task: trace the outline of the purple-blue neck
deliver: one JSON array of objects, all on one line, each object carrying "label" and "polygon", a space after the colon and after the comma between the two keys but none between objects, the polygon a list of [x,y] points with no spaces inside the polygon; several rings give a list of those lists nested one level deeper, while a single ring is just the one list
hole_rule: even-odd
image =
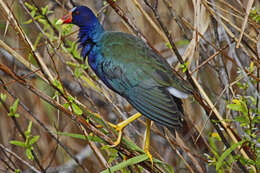
[{"label": "purple-blue neck", "polygon": [[78,36],[79,40],[77,41],[80,43],[78,48],[82,48],[81,55],[84,59],[85,61],[86,56],[90,53],[94,46],[101,38],[104,32],[104,30],[101,24],[98,21],[93,23],[89,26],[80,26],[80,30]]}]

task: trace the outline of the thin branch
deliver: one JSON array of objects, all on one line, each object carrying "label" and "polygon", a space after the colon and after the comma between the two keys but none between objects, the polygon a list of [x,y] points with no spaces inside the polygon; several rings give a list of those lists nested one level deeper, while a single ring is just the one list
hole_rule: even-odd
[{"label": "thin branch", "polygon": [[[47,128],[40,120],[37,115],[35,115],[21,100],[19,103],[24,110],[31,115],[34,120],[51,136],[66,152],[84,171],[85,169],[87,173],[88,172],[86,168],[84,168],[84,167],[77,159],[69,150],[55,135],[52,131]],[[15,99],[17,99],[17,97],[6,88],[5,85],[3,85],[5,90]],[[4,82],[2,81],[1,81],[2,83]],[[24,83],[26,83],[25,80]],[[1,67],[0,69],[2,69]]]},{"label": "thin branch", "polygon": [[[46,173],[57,173],[55,172],[63,173],[67,173],[74,172],[77,165],[78,167],[78,165],[74,160],[74,159],[71,160],[67,161],[67,162],[60,166],[53,168],[51,168],[47,169]],[[88,146],[87,146],[83,149],[75,156],[79,161],[81,163],[83,162],[85,158],[89,157],[92,153],[91,148]],[[90,171],[85,172],[87,173]]]},{"label": "thin branch", "polygon": [[218,50],[212,55],[209,57],[199,65],[195,68],[197,69],[194,69],[191,73],[190,71],[191,75],[195,72],[197,71],[201,68],[218,55],[222,53],[226,48],[228,48],[229,45],[225,45],[227,46],[224,46]]},{"label": "thin branch", "polygon": [[0,143],[0,148],[1,148],[5,151],[12,155],[13,156],[18,160],[24,164],[33,171],[37,173],[43,173],[41,171],[37,170],[34,166],[30,165],[30,164],[20,157],[14,152],[10,150],[6,147],[1,144]]},{"label": "thin branch", "polygon": [[[110,138],[100,131],[91,123],[87,122],[84,117],[87,117],[84,115],[80,116],[76,116],[69,110],[59,103],[58,103],[50,97],[39,90],[32,85],[22,80],[18,80],[17,82],[26,88],[30,90],[30,91],[38,96],[54,107],[67,115],[80,127],[81,125],[92,132],[104,141],[109,145],[111,145],[114,143],[111,138]],[[134,151],[121,143],[119,145],[115,147],[117,150],[125,155],[129,158],[135,157],[136,156],[140,154],[136,151]],[[159,168],[155,165],[154,164],[153,170],[150,161],[140,162],[139,164],[146,169],[151,172],[157,173],[161,172]],[[79,162],[75,157],[75,161],[80,165],[81,165]],[[7,74],[12,70],[6,70]],[[73,158],[75,156],[71,155],[69,155]],[[4,67],[7,68],[9,67]]]}]

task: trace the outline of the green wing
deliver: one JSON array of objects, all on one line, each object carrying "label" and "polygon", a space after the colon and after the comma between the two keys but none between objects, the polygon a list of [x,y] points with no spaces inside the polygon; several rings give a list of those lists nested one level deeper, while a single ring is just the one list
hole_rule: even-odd
[{"label": "green wing", "polygon": [[190,92],[181,80],[175,77],[169,65],[166,60],[159,56],[142,41],[136,37],[128,34],[117,32],[108,32],[103,37],[101,41],[101,53],[103,57],[102,61],[100,64],[104,78],[106,84],[112,89],[127,99],[132,106],[138,111],[149,118],[163,125],[175,128],[181,126],[182,111],[178,108],[182,105],[177,105],[175,101],[176,98],[169,92],[168,88],[172,87],[179,91],[186,93]]}]

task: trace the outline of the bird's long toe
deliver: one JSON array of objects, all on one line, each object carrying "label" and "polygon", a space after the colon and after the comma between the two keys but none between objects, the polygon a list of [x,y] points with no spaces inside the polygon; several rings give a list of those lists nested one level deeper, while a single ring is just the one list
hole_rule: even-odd
[{"label": "bird's long toe", "polygon": [[144,150],[150,161],[152,165],[153,168],[153,159],[151,154],[149,150],[149,148],[144,148]]},{"label": "bird's long toe", "polygon": [[108,124],[118,132],[118,136],[116,141],[111,145],[111,147],[115,147],[120,144],[122,138],[123,130],[125,126],[120,125],[120,123],[116,125],[111,123]]}]

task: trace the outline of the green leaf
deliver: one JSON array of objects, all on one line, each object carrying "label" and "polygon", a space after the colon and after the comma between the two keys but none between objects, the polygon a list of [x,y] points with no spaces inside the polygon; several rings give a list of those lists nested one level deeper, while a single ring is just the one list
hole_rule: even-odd
[{"label": "green leaf", "polygon": [[168,42],[165,43],[165,44],[168,48],[172,49],[172,47],[170,43]]},{"label": "green leaf", "polygon": [[248,123],[249,121],[247,117],[243,116],[238,116],[234,118],[235,120],[236,121],[240,123]]},{"label": "green leaf", "polygon": [[33,9],[30,13],[33,18],[34,18],[36,13],[37,9]]},{"label": "green leaf", "polygon": [[253,20],[255,20],[257,24],[260,20],[260,15],[257,16],[255,16],[254,15]]},{"label": "green leaf", "polygon": [[35,9],[35,7],[30,4],[26,2],[25,3],[26,7],[30,9],[31,10]]},{"label": "green leaf", "polygon": [[172,166],[165,162],[161,161],[157,159],[153,159],[154,164],[159,164],[161,168],[162,167],[167,173],[174,173],[174,168]]},{"label": "green leaf", "polygon": [[57,132],[58,135],[66,136],[71,137],[78,139],[82,139],[85,140],[86,138],[84,135],[72,133],[64,132]]},{"label": "green leaf", "polygon": [[246,105],[245,101],[241,100],[243,99],[237,100],[239,99],[234,99],[231,101],[235,104],[228,104],[227,107],[228,108],[232,110],[241,112],[245,114],[246,116],[248,113],[248,109]]},{"label": "green leaf", "polygon": [[216,158],[219,158],[219,155],[217,151],[218,151],[216,143],[216,140],[219,140],[213,136],[210,136],[208,140],[209,140],[209,143],[211,147],[212,151],[212,152]]},{"label": "green leaf", "polygon": [[89,115],[88,113],[89,117],[97,123],[103,126],[103,127],[107,127],[106,123],[100,118],[96,115],[94,114],[89,113]]},{"label": "green leaf", "polygon": [[8,114],[9,118],[10,117],[14,116],[14,113],[10,112]]},{"label": "green leaf", "polygon": [[218,160],[216,164],[216,170],[218,171],[223,164],[224,163],[224,159],[228,156],[229,156],[231,152],[241,145],[246,141],[244,140],[243,140],[239,142],[234,144],[223,153]]},{"label": "green leaf", "polygon": [[260,20],[260,12],[259,8],[253,7],[250,12],[250,16],[257,24]]},{"label": "green leaf", "polygon": [[[62,25],[62,35],[66,35],[71,33],[73,25],[72,24],[68,24],[66,25]],[[65,42],[68,43],[69,43],[69,41]]]},{"label": "green leaf", "polygon": [[46,6],[41,8],[43,16],[44,15],[46,15],[48,11],[48,5],[46,5]]},{"label": "green leaf", "polygon": [[61,25],[63,23],[62,19],[60,19],[55,22],[53,23],[56,25]]},{"label": "green leaf", "polygon": [[[39,21],[39,19],[46,20],[42,18],[44,17],[40,15],[39,15],[35,17],[34,18],[34,19]],[[40,32],[39,34],[41,34]]]},{"label": "green leaf", "polygon": [[[254,116],[252,120],[252,124],[253,123],[255,124],[260,123],[260,116]],[[260,139],[260,138],[259,137],[259,139]]]},{"label": "green leaf", "polygon": [[91,133],[91,134],[87,136],[88,140],[94,142],[100,143],[104,143],[104,141],[100,138],[98,136],[94,135]]},{"label": "green leaf", "polygon": [[54,79],[53,84],[55,86],[59,89],[60,92],[64,93],[63,88],[60,82],[56,79]]},{"label": "green leaf", "polygon": [[212,138],[217,139],[217,141],[221,141],[221,138],[217,132],[212,132],[211,135]]},{"label": "green leaf", "polygon": [[109,145],[105,145],[101,147],[102,150],[106,150],[111,148],[111,146]]},{"label": "green leaf", "polygon": [[83,59],[80,55],[79,51],[78,50],[77,42],[73,42],[69,45],[72,47],[68,48],[68,50],[73,56],[74,57],[77,59],[82,60]]},{"label": "green leaf", "polygon": [[243,157],[241,157],[240,160],[242,163],[242,164],[249,165],[254,165],[257,163],[255,161],[251,159],[247,159]]},{"label": "green leaf", "polygon": [[33,20],[31,19],[28,20],[24,22],[24,24],[28,24],[32,23]]},{"label": "green leaf", "polygon": [[70,105],[67,101],[67,103],[64,103],[63,106],[67,109],[68,109]]},{"label": "green leaf", "polygon": [[92,87],[99,92],[103,92],[98,88],[100,87],[97,87],[95,83],[89,78],[83,75],[80,77],[88,84],[86,85],[87,87],[91,86]]},{"label": "green leaf", "polygon": [[40,18],[39,17],[38,21],[43,24],[46,25],[49,23],[44,19]]},{"label": "green leaf", "polygon": [[32,121],[30,121],[26,131],[25,132],[26,137],[28,137],[31,133],[32,125]]},{"label": "green leaf", "polygon": [[251,60],[249,68],[249,72],[253,72],[255,68],[254,62],[252,61]]},{"label": "green leaf", "polygon": [[15,169],[15,173],[20,173],[22,171],[19,169]]},{"label": "green leaf", "polygon": [[78,115],[82,115],[83,113],[83,111],[79,108],[77,104],[73,103],[72,104],[72,108],[74,113]]},{"label": "green leaf", "polygon": [[32,145],[37,142],[40,136],[35,136],[31,138],[29,142],[29,145]]},{"label": "green leaf", "polygon": [[118,155],[118,151],[117,150],[113,148],[110,148],[108,149],[110,153],[109,156],[109,158],[108,163],[112,163],[113,159],[114,161],[115,159]]},{"label": "green leaf", "polygon": [[6,94],[1,93],[0,96],[1,100],[4,102],[5,102],[7,97]]},{"label": "green leaf", "polygon": [[26,151],[26,155],[29,160],[34,160],[34,159],[31,148],[27,148]]},{"label": "green leaf", "polygon": [[75,70],[75,72],[74,73],[76,78],[79,78],[81,76],[82,72],[80,67],[76,67]]},{"label": "green leaf", "polygon": [[248,96],[248,97],[251,101],[253,105],[256,105],[257,103],[256,97],[255,99],[253,96]]},{"label": "green leaf", "polygon": [[189,44],[191,42],[189,40],[185,39],[181,40],[180,40],[176,42],[176,45],[179,46],[184,46]]},{"label": "green leaf", "polygon": [[15,140],[11,140],[10,143],[11,144],[21,147],[25,148],[26,146],[26,144],[24,142]]},{"label": "green leaf", "polygon": [[123,171],[123,173],[131,173],[130,170],[129,170],[125,168],[121,171]]},{"label": "green leaf", "polygon": [[116,165],[101,172],[102,173],[110,173],[121,170],[124,168],[128,167],[128,166],[136,164],[144,161],[148,159],[148,156],[145,154],[141,155],[140,155],[127,160],[120,163]]},{"label": "green leaf", "polygon": [[228,103],[227,108],[235,111],[243,112],[241,111],[243,110],[241,105],[237,104],[229,104]]},{"label": "green leaf", "polygon": [[127,140],[124,139],[126,138],[122,138],[122,142],[126,144],[131,150],[137,151],[143,153],[144,153],[144,149],[143,151],[141,148],[131,141]]},{"label": "green leaf", "polygon": [[14,113],[14,115],[12,115],[16,118],[19,118],[20,115],[18,113]]},{"label": "green leaf", "polygon": [[184,73],[185,72],[188,70],[189,61],[185,62],[187,63],[181,64],[180,63],[180,67]]},{"label": "green leaf", "polygon": [[10,110],[8,114],[8,116],[12,116],[11,117],[13,116],[17,118],[20,116],[18,115],[20,114],[16,113],[18,105],[19,105],[19,99],[16,99],[12,106],[10,106],[9,110]]},{"label": "green leaf", "polygon": [[18,111],[17,110],[17,108],[19,104],[19,99],[17,98],[11,107],[11,108],[13,111],[14,112]]},{"label": "green leaf", "polygon": [[75,100],[75,98],[71,96],[68,96],[67,98],[69,102],[69,103],[73,103]]}]

